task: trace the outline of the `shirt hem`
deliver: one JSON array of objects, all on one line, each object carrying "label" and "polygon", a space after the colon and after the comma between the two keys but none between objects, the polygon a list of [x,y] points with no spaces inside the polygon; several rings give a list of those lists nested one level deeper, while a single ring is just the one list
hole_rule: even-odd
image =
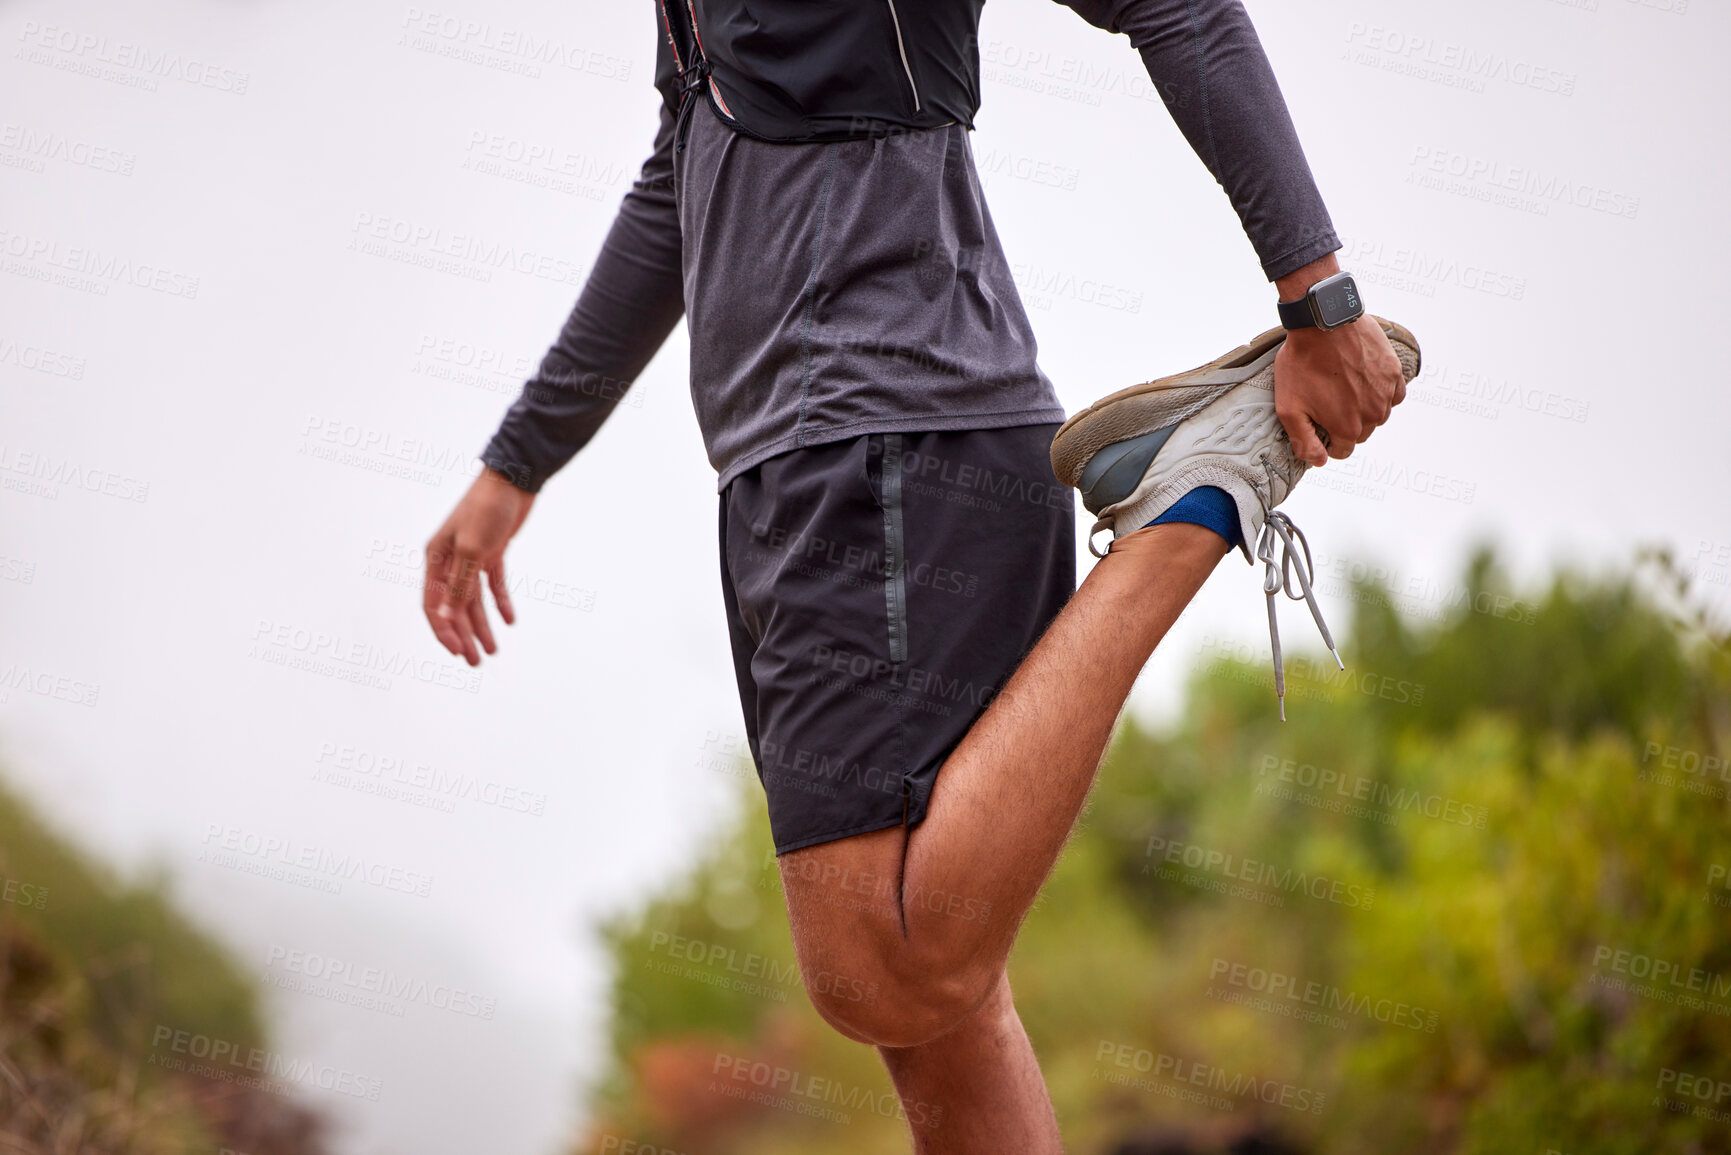
[{"label": "shirt hem", "polygon": [[734,478],[769,459],[794,450],[821,445],[858,436],[882,433],[907,433],[936,431],[1001,429],[1062,422],[1067,415],[1061,406],[1048,406],[1041,409],[943,415],[928,415],[869,419],[844,425],[805,429],[765,445],[718,470],[717,493],[723,491]]}]

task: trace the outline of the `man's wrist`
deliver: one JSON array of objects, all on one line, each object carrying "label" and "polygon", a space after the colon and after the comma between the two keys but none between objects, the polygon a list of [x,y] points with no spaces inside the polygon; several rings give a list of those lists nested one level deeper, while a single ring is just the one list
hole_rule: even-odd
[{"label": "man's wrist", "polygon": [[506,466],[502,469],[499,463],[483,463],[484,467],[476,479],[493,486],[516,491],[532,498],[536,495],[536,490],[529,488],[529,472],[526,468]]},{"label": "man's wrist", "polygon": [[1341,271],[1336,254],[1330,253],[1280,278],[1275,281],[1279,300],[1284,302],[1295,301],[1305,296],[1313,285]]}]

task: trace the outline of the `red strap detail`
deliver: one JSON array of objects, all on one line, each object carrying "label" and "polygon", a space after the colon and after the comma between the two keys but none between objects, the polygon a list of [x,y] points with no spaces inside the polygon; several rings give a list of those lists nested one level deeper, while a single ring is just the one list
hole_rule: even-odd
[{"label": "red strap detail", "polygon": [[[677,72],[681,73],[685,71],[682,59],[672,27],[665,0],[659,0],[659,4],[669,45],[673,55]],[[699,41],[699,48],[701,51],[701,45]]]}]

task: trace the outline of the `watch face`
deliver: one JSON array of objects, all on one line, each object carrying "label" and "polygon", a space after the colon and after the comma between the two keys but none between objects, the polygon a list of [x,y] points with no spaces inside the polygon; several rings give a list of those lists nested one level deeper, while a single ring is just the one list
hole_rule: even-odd
[{"label": "watch face", "polygon": [[1350,322],[1362,314],[1363,308],[1356,284],[1351,275],[1343,275],[1337,279],[1333,278],[1316,288],[1314,299],[1319,321],[1324,328],[1331,328]]}]

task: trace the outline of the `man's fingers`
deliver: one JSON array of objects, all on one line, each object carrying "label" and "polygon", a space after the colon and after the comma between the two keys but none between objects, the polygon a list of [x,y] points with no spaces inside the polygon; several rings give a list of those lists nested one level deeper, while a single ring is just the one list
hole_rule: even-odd
[{"label": "man's fingers", "polygon": [[441,637],[449,649],[463,657],[471,666],[478,665],[480,660],[468,608],[470,601],[478,596],[475,579],[480,567],[476,555],[459,547],[453,548],[451,560],[444,576],[442,595],[435,610],[438,621],[444,628]]},{"label": "man's fingers", "polygon": [[423,608],[430,622],[435,621],[436,607],[442,599],[445,577],[450,561],[450,543],[441,533],[428,542],[425,548],[425,580],[423,586]]},{"label": "man's fingers", "polygon": [[448,622],[439,612],[447,587],[452,558],[452,549],[449,537],[441,533],[430,541],[425,549],[426,569],[423,590],[423,611],[437,639],[450,653],[460,653],[460,644],[457,635]]},{"label": "man's fingers", "polygon": [[[444,624],[456,643],[451,651],[461,657],[471,666],[477,666],[481,660],[474,635],[470,609],[466,607],[457,607],[450,618],[444,619]],[[442,611],[448,606],[441,606]]]},{"label": "man's fingers", "polygon": [[1344,418],[1337,424],[1341,427],[1329,430],[1331,435],[1327,442],[1328,456],[1337,460],[1343,460],[1350,457],[1356,446],[1368,436],[1371,427],[1361,419]]},{"label": "man's fingers", "polygon": [[1326,460],[1326,451],[1313,423],[1307,414],[1283,412],[1277,409],[1277,415],[1287,433],[1295,455],[1312,465],[1321,466]]},{"label": "man's fingers", "polygon": [[497,653],[497,646],[487,617],[483,597],[476,596],[467,606],[467,615],[474,632],[485,652],[490,655]]},{"label": "man's fingers", "polygon": [[514,608],[508,590],[508,584],[505,577],[503,560],[501,556],[488,570],[489,585],[501,617],[507,625],[513,625],[515,620]]},{"label": "man's fingers", "polygon": [[440,617],[453,620],[460,616],[459,611],[472,597],[476,596],[475,579],[480,569],[479,561],[475,554],[459,548],[454,551],[453,559],[447,571],[444,593],[439,610]]}]

